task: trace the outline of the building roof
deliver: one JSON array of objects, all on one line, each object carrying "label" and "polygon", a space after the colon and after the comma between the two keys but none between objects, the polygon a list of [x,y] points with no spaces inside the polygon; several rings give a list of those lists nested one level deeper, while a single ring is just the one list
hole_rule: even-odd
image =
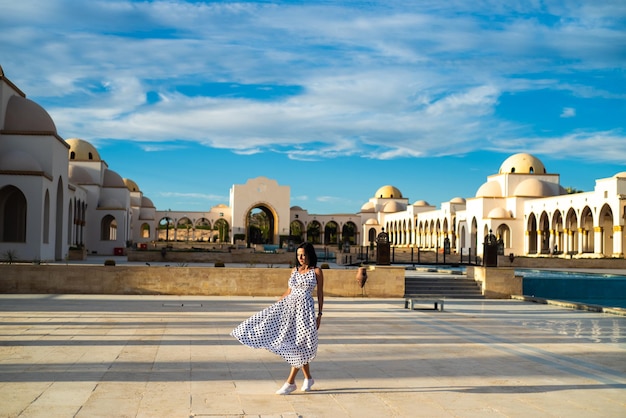
[{"label": "building roof", "polygon": [[403,198],[402,194],[399,189],[393,186],[389,185],[384,185],[386,186],[383,186],[377,190],[374,196],[376,198]]}]

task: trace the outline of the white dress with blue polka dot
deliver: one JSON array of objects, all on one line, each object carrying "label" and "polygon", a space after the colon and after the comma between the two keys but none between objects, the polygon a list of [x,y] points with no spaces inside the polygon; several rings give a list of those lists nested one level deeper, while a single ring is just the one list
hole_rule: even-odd
[{"label": "white dress with blue polka dot", "polygon": [[244,321],[232,331],[231,335],[238,339],[241,343],[254,348],[263,348],[279,355],[293,367],[299,368],[308,363],[315,358],[318,345],[318,336],[316,324],[315,308],[312,293],[317,284],[316,275],[314,269],[309,270],[302,275],[295,268],[289,280],[288,285],[291,290],[286,297]]}]

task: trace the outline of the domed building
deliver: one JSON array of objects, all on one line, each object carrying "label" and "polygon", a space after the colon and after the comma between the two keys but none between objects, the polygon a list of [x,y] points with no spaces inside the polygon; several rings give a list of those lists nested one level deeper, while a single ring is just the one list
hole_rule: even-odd
[{"label": "domed building", "polygon": [[[497,171],[476,188],[474,196],[452,198],[436,207],[423,199],[409,200],[397,187],[388,184],[379,187],[356,213],[333,213],[311,214],[300,206],[292,206],[289,186],[279,185],[275,180],[259,177],[231,188],[229,205],[220,204],[202,212],[158,210],[136,182],[121,175],[109,167],[93,144],[79,138],[62,139],[50,115],[9,80],[0,68],[0,253],[11,253],[19,260],[64,260],[72,247],[84,247],[91,254],[106,255],[123,253],[128,246],[144,247],[159,240],[185,240],[250,244],[256,239],[272,247],[304,241],[348,251],[355,246],[363,250],[372,245],[383,228],[392,246],[434,251],[445,248],[453,253],[482,256],[484,238],[492,232],[497,238],[500,253],[533,256],[590,257],[624,257],[626,213],[626,171],[598,180],[593,191],[570,194],[560,185],[560,175],[550,172],[539,158],[527,153],[514,154],[504,160]],[[252,211],[269,221],[266,235],[253,237],[249,221]]]},{"label": "domed building", "polygon": [[120,254],[126,246],[137,238],[132,235],[134,204],[137,208],[135,217],[139,217],[142,199],[138,186],[134,183],[127,185],[119,174],[109,169],[94,146],[88,142],[77,138],[65,140],[57,133],[57,129],[50,115],[38,104],[26,98],[25,94],[6,77],[0,67],[0,253],[10,252],[17,260],[62,260],[68,257],[72,248],[86,248],[90,254]]}]

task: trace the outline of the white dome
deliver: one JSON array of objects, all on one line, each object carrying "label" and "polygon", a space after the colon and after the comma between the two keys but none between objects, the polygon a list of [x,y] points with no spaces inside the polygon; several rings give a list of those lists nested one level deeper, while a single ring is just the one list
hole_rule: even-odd
[{"label": "white dome", "polygon": [[379,222],[374,218],[369,218],[365,223],[365,225],[379,225]]},{"label": "white dome", "polygon": [[466,204],[466,199],[462,197],[455,197],[449,201],[449,203],[458,204]]},{"label": "white dome", "polygon": [[427,201],[423,200],[419,200],[415,202],[414,201],[413,206],[425,207],[423,206],[430,206],[430,205]]},{"label": "white dome", "polygon": [[73,183],[78,184],[93,184],[94,182],[87,170],[82,167],[70,164],[68,170],[69,178]]},{"label": "white dome", "polygon": [[101,200],[98,204],[98,208],[101,209],[126,209],[117,199],[111,198],[106,198]]},{"label": "white dome", "polygon": [[504,161],[501,166],[499,172],[501,174],[507,173],[526,174],[546,174],[547,172],[542,162],[533,155],[525,153],[520,153],[511,156]]},{"label": "white dome", "polygon": [[513,196],[534,197],[544,197],[555,196],[559,195],[560,189],[558,185],[551,184],[534,178],[530,178],[521,182],[515,189]]},{"label": "white dome", "polygon": [[403,198],[402,194],[399,189],[393,186],[389,185],[384,185],[386,186],[383,186],[377,190],[374,196],[376,198]]},{"label": "white dome", "polygon": [[18,150],[14,150],[8,152],[0,157],[0,170],[13,171],[24,171],[41,172],[43,171],[42,167],[36,159],[31,155],[23,151]]},{"label": "white dome", "polygon": [[388,213],[393,213],[402,211],[406,209],[403,204],[400,203],[396,201],[391,201],[384,205],[383,212]]},{"label": "white dome", "polygon": [[126,188],[126,185],[123,180],[121,176],[113,170],[107,169],[104,174],[103,183],[102,187],[119,188]]},{"label": "white dome", "polygon": [[511,218],[513,217],[511,212],[503,208],[499,207],[495,208],[490,211],[487,217],[491,219],[504,219]]},{"label": "white dome", "polygon": [[502,197],[503,195],[501,187],[499,183],[495,181],[488,181],[481,186],[476,193],[476,197]]},{"label": "white dome", "polygon": [[143,196],[142,198],[141,205],[142,208],[153,208],[155,207],[152,201],[147,197]]},{"label": "white dome", "polygon": [[375,207],[373,203],[371,202],[366,202],[361,208],[360,212],[363,213],[370,213],[375,212]]}]

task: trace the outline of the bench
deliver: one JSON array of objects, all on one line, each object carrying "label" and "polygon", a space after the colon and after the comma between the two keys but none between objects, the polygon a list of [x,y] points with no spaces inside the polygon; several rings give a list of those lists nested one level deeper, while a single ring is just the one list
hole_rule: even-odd
[{"label": "bench", "polygon": [[434,306],[433,310],[444,311],[444,301],[440,299],[426,298],[415,298],[409,297],[405,299],[405,309],[408,308],[412,310],[416,309],[415,306],[419,304],[433,304]]}]

